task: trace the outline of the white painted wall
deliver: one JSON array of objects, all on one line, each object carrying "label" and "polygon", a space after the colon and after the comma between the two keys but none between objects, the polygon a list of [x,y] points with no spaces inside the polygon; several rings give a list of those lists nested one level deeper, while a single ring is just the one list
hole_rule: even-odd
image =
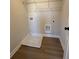
[{"label": "white painted wall", "polygon": [[60,38],[64,51],[64,59],[70,59],[68,58],[69,52],[68,53],[69,45],[69,41],[68,43],[69,39],[69,31],[65,30],[64,29],[64,28],[69,26],[69,19],[68,18],[69,14],[68,16],[69,10],[68,12],[69,8],[69,1],[68,0],[64,0],[63,3],[62,8],[63,6],[62,10],[61,21],[61,29],[60,33],[61,39]]},{"label": "white painted wall", "polygon": [[[33,6],[33,4],[29,7],[31,7],[28,12],[29,12],[28,15],[28,19],[30,15],[31,16],[34,17],[34,23],[31,23],[29,26],[32,25],[29,32],[32,30],[33,33],[43,33],[44,34],[45,33],[44,28],[45,24],[49,23],[53,25],[52,34],[56,35],[60,35],[61,37],[61,41],[63,46],[64,52],[65,50],[64,59],[67,59],[68,58],[68,54],[67,50],[68,52],[67,48],[68,44],[67,46],[68,42],[68,31],[65,31],[64,28],[66,26],[68,26],[68,0],[64,0],[62,7],[63,6],[62,12],[62,16],[61,14],[62,18],[60,21],[60,17],[61,11],[56,8],[58,8],[57,5],[60,5],[61,7],[61,4],[56,3],[51,4],[53,3],[50,3],[50,8],[52,9],[49,9],[48,6],[46,6],[46,4],[42,6],[45,6],[44,10],[43,8],[42,10],[44,11],[45,10],[47,11],[43,12],[41,11],[41,9],[42,7],[37,8],[37,10],[35,6]],[[28,10],[27,7],[25,11],[25,7],[20,0],[11,0],[11,46],[10,44],[11,48],[11,53],[13,50],[14,49],[15,49],[17,45],[21,42],[22,38],[23,40],[27,32],[27,27],[28,27],[27,21],[27,17],[26,13],[27,15],[26,11]],[[52,18],[52,16],[55,16],[55,23],[54,24],[50,23],[53,21],[49,18]],[[41,6],[39,3],[37,6],[38,7],[40,5]],[[54,0],[54,2],[58,1],[56,0]],[[34,14],[35,11],[36,14]],[[26,3],[25,5],[27,5]],[[59,8],[61,8],[60,6]],[[47,8],[46,10],[45,7],[46,8]],[[51,13],[50,11],[51,10]],[[28,20],[29,22],[29,19]]]},{"label": "white painted wall", "polygon": [[10,52],[12,52],[20,43],[22,39],[24,39],[25,36],[27,32],[27,22],[26,15],[27,17],[26,13],[27,14],[25,10],[25,8],[21,1],[22,0],[11,0],[11,7],[10,5],[11,9],[11,12],[10,10],[11,16],[10,14],[11,18],[11,23],[10,21],[11,25],[11,26],[10,30],[11,28],[10,35],[11,33],[10,42]]},{"label": "white painted wall", "polygon": [[[29,27],[31,27],[29,28],[29,32],[31,32],[31,33],[42,33],[42,34],[45,34],[45,26],[46,24],[50,24],[52,26],[52,30],[50,34],[53,34],[53,35],[59,35],[60,32],[60,14],[61,14],[61,3],[62,3],[62,1],[52,0],[52,2],[47,2],[47,3],[39,3],[39,1],[44,2],[44,1],[48,1],[48,0],[39,0],[39,1],[36,0],[29,0],[28,3],[30,2],[35,2],[35,1],[38,2],[38,3],[30,3],[30,4],[26,4],[27,6],[26,6],[26,9],[28,9],[28,21],[29,21]],[[33,17],[33,20],[31,21],[29,20],[30,19],[30,17]],[[53,19],[55,22],[53,23]],[[55,17],[53,18],[53,16]],[[50,1],[51,1],[51,0]]]}]

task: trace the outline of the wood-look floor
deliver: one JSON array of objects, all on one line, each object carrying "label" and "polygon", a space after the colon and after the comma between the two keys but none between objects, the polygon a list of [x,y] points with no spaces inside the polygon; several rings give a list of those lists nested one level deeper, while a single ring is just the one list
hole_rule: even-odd
[{"label": "wood-look floor", "polygon": [[11,59],[63,59],[63,50],[60,42],[59,39],[55,38],[45,37],[43,38],[42,47],[40,48],[35,48],[22,45],[20,48],[14,55]]}]

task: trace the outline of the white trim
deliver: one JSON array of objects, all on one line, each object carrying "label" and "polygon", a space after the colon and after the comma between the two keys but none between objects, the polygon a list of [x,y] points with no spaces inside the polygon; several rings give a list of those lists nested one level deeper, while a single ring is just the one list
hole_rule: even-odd
[{"label": "white trim", "polygon": [[65,49],[64,46],[63,42],[60,36],[59,39],[61,43],[63,50]]},{"label": "white trim", "polygon": [[51,37],[60,38],[60,36],[59,35],[47,34],[41,34],[33,33],[30,35],[37,36],[47,37]]},{"label": "white trim", "polygon": [[21,46],[21,42],[20,44],[16,46],[16,47],[10,54],[10,58],[16,53]]},{"label": "white trim", "polygon": [[47,34],[43,34],[43,37],[51,37],[60,38],[60,36],[59,35]]}]

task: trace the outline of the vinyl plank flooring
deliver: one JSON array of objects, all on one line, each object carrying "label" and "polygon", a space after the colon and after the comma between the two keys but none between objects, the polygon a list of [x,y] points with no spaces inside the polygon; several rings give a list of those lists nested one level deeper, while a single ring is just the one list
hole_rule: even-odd
[{"label": "vinyl plank flooring", "polygon": [[41,48],[35,48],[23,45],[20,47],[20,48],[14,55],[11,59],[63,59],[63,50],[60,42],[58,38],[44,37],[43,39]]}]

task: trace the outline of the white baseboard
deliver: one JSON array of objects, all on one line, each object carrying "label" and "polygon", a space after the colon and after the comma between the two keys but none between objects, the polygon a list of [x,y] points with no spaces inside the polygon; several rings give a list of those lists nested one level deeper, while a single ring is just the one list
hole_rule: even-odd
[{"label": "white baseboard", "polygon": [[17,46],[16,47],[10,54],[10,58],[16,53],[21,46],[21,43]]},{"label": "white baseboard", "polygon": [[60,36],[59,35],[47,34],[42,34],[44,38],[45,37],[49,37],[60,38]]},{"label": "white baseboard", "polygon": [[47,37],[51,37],[60,38],[60,36],[59,35],[47,34],[41,34],[33,33],[30,35],[37,36]]},{"label": "white baseboard", "polygon": [[62,40],[61,37],[59,38],[63,49],[64,51],[64,45]]}]

